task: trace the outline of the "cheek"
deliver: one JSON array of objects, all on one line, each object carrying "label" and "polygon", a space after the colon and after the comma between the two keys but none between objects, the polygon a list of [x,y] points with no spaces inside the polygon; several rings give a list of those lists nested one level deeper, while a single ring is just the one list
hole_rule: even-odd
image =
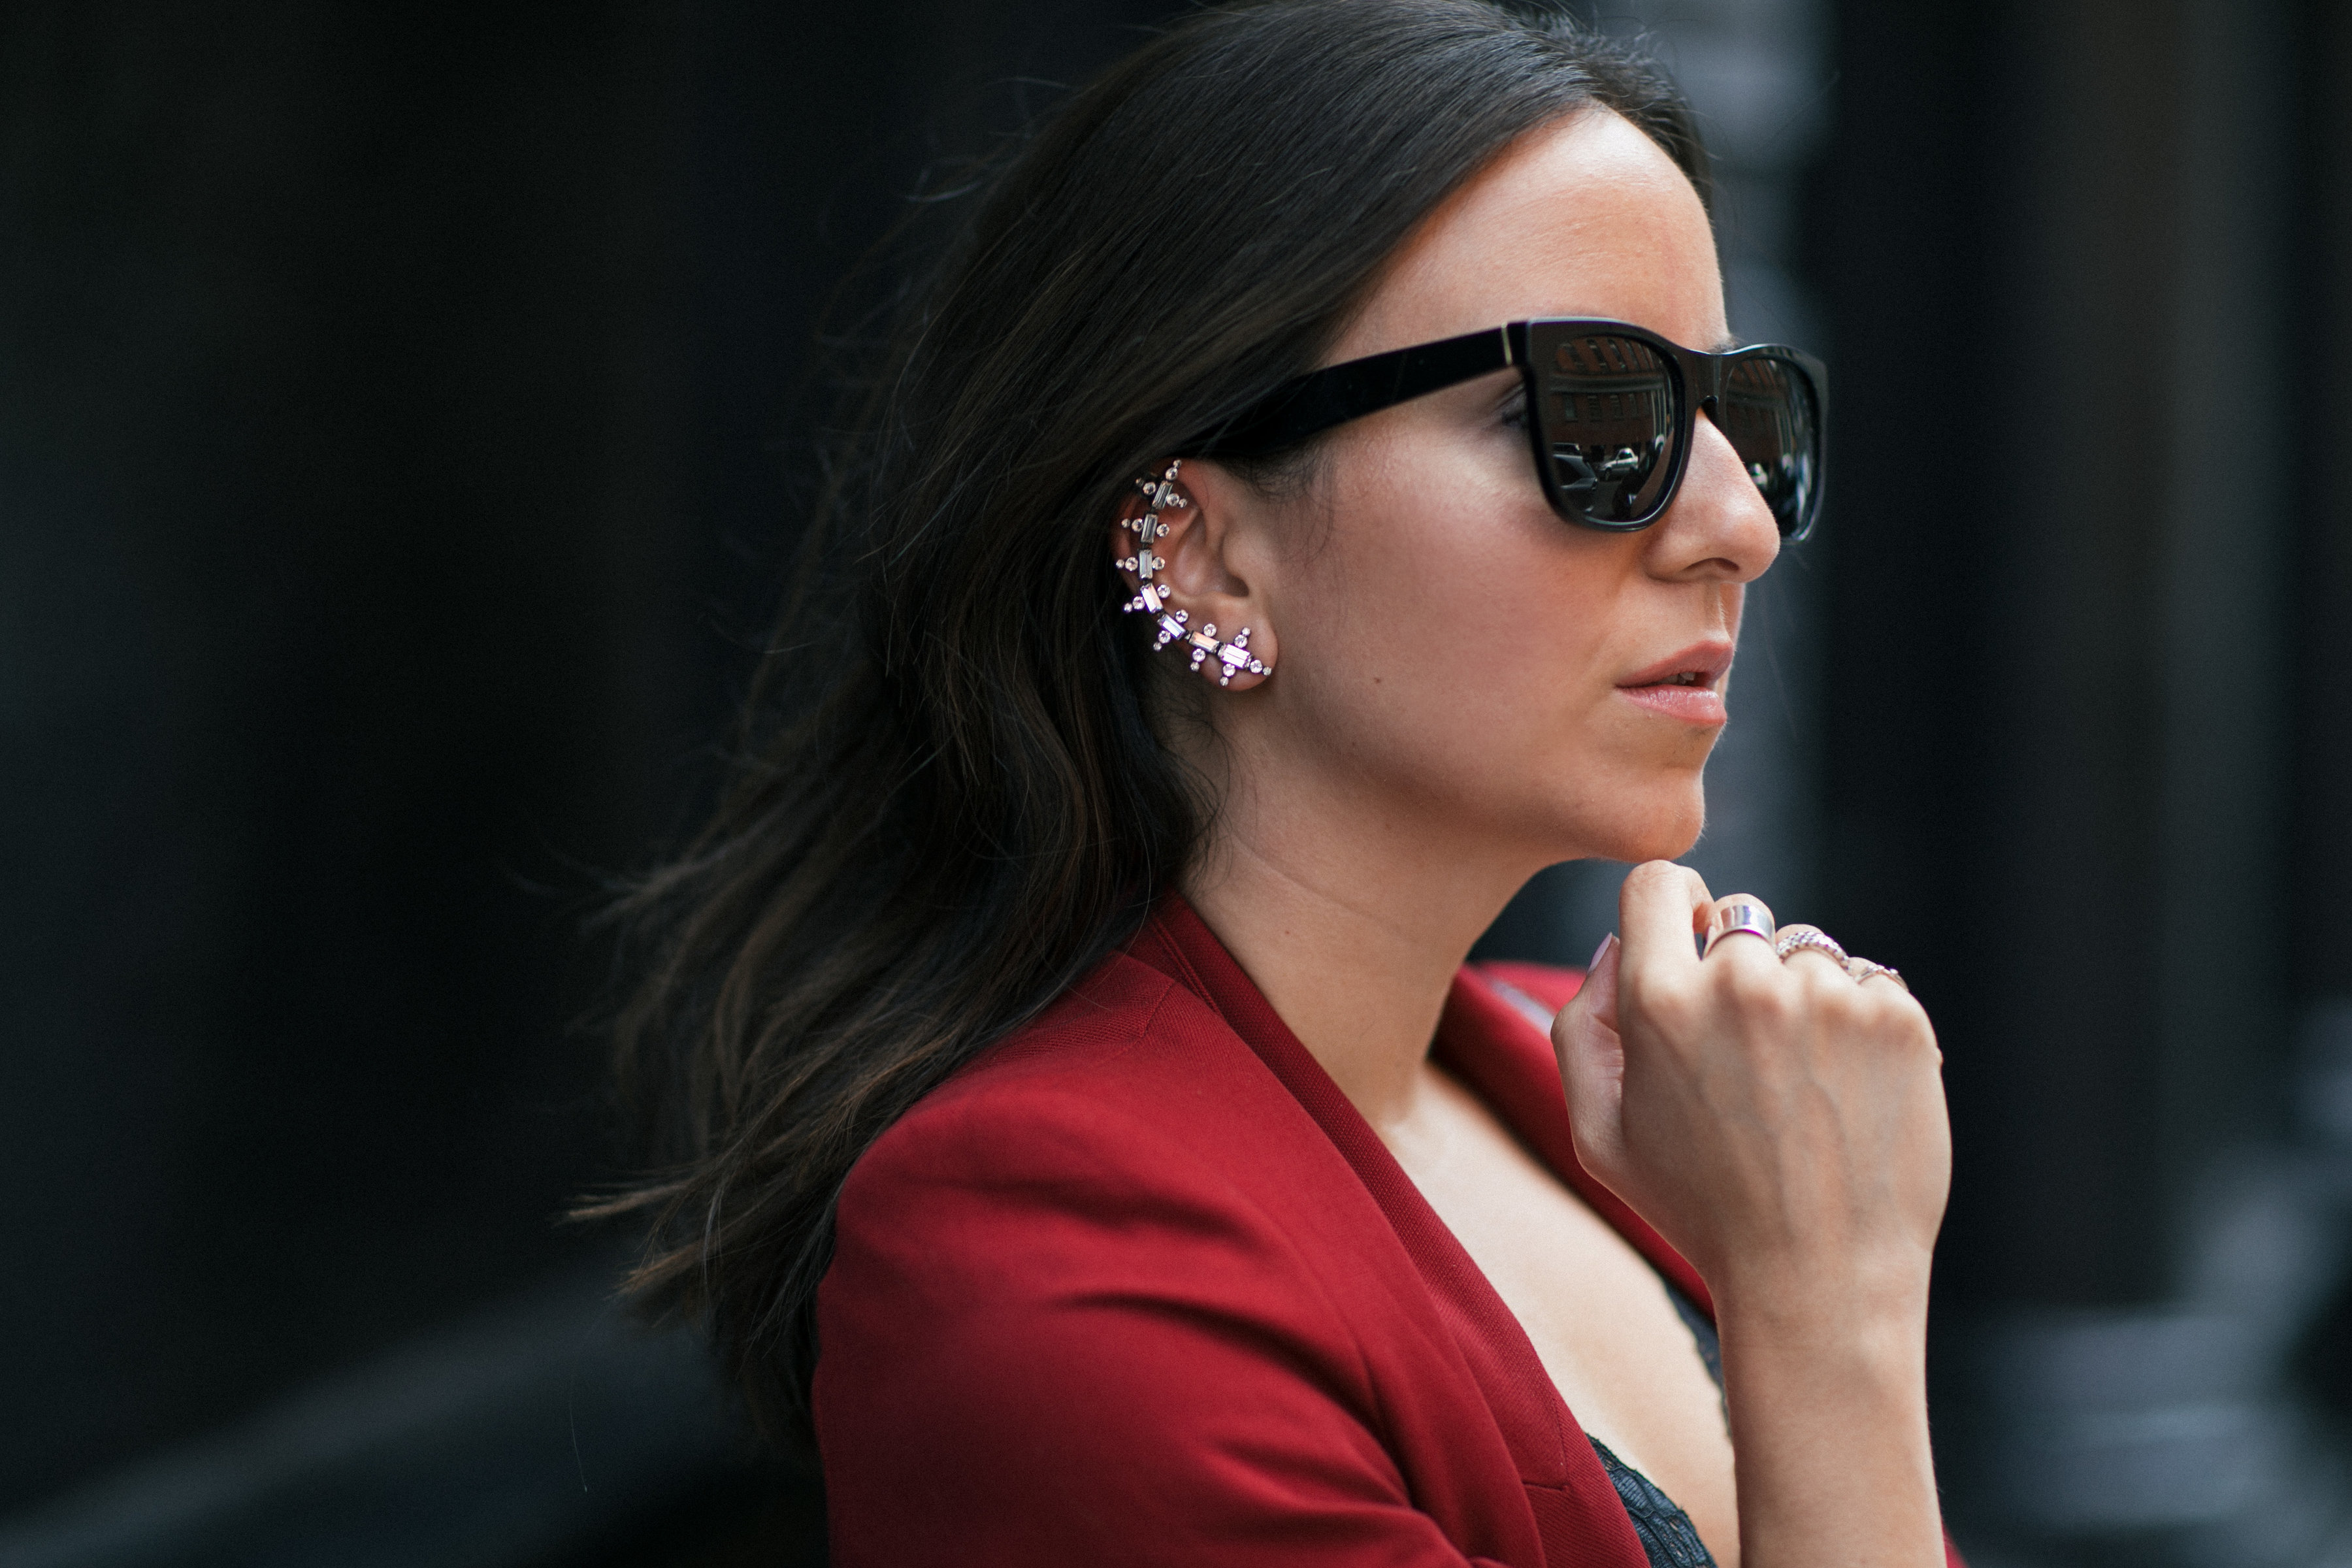
[{"label": "cheek", "polygon": [[1549,512],[1521,473],[1496,474],[1494,462],[1402,463],[1370,452],[1345,468],[1319,547],[1301,556],[1296,594],[1286,594],[1286,645],[1300,674],[1305,718],[1361,766],[1412,773],[1451,795],[1466,776],[1502,786],[1514,773],[1549,772],[1604,739],[1616,666],[1612,634],[1634,549],[1605,536],[1575,534]]}]

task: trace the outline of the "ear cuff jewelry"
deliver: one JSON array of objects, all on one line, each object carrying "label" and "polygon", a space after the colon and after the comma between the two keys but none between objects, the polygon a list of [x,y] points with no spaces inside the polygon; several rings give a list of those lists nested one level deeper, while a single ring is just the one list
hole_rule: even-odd
[{"label": "ear cuff jewelry", "polygon": [[1191,503],[1176,488],[1181,459],[1177,459],[1159,478],[1144,477],[1135,481],[1146,497],[1146,514],[1123,525],[1139,535],[1137,552],[1116,563],[1120,569],[1137,574],[1139,592],[1122,605],[1127,612],[1143,612],[1158,617],[1155,650],[1177,642],[1189,646],[1192,670],[1214,677],[1221,687],[1229,685],[1234,674],[1268,674],[1271,667],[1248,650],[1251,628],[1244,626],[1229,641],[1220,642],[1214,622],[1192,630],[1187,611],[1169,607],[1154,574],[1169,563],[1152,552],[1156,541],[1170,531],[1159,516],[1162,510],[1186,509]]}]

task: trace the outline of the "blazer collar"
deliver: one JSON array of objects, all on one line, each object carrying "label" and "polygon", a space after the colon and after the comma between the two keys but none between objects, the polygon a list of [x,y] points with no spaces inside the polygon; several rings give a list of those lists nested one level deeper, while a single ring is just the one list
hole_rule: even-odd
[{"label": "blazer collar", "polygon": [[[1433,1042],[1435,1054],[1567,1184],[1701,1310],[1712,1317],[1712,1299],[1697,1271],[1625,1203],[1585,1170],[1578,1157],[1558,1068],[1548,1034],[1474,966],[1464,966],[1454,981]],[[1273,1007],[1236,960],[1180,894],[1167,895],[1129,949],[1132,954],[1185,985],[1225,1019],[1331,1137],[1391,1217],[1417,1209],[1443,1232],[1443,1226],[1364,1120]],[[1481,1274],[1477,1285],[1492,1295]]]}]

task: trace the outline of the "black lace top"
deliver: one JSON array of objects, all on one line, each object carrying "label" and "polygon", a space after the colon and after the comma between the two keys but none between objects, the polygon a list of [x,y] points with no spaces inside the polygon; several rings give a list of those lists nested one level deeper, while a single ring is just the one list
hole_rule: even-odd
[{"label": "black lace top", "polygon": [[[1684,1510],[1644,1476],[1624,1463],[1597,1437],[1589,1439],[1633,1522],[1651,1568],[1716,1568],[1716,1563]],[[1713,1326],[1670,1282],[1666,1288],[1675,1309],[1692,1332],[1698,1352],[1719,1390],[1722,1384],[1719,1340]]]}]

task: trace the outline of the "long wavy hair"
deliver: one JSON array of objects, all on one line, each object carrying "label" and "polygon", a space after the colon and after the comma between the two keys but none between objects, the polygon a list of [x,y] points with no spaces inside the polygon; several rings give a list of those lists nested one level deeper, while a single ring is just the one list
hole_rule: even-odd
[{"label": "long wavy hair", "polygon": [[[756,682],[730,782],[708,825],[673,860],[637,882],[618,909],[643,982],[617,1017],[618,1096],[640,1135],[643,1178],[584,1211],[642,1216],[650,1242],[628,1284],[652,1306],[703,1317],[761,1430],[790,1447],[806,1439],[816,1289],[830,1260],[836,1194],[859,1155],[920,1097],[1043,1008],[1129,937],[1201,842],[1213,802],[1154,735],[1170,694],[1120,602],[1108,537],[1122,497],[1176,445],[1319,362],[1402,239],[1446,196],[1524,132],[1598,104],[1643,128],[1707,195],[1704,154],[1683,101],[1654,67],[1557,11],[1474,0],[1262,0],[1195,11],[1157,35],[1037,124],[977,186],[960,234],[912,285],[827,443],[782,625]],[[1272,485],[1301,471],[1278,461],[1244,478]]]}]

